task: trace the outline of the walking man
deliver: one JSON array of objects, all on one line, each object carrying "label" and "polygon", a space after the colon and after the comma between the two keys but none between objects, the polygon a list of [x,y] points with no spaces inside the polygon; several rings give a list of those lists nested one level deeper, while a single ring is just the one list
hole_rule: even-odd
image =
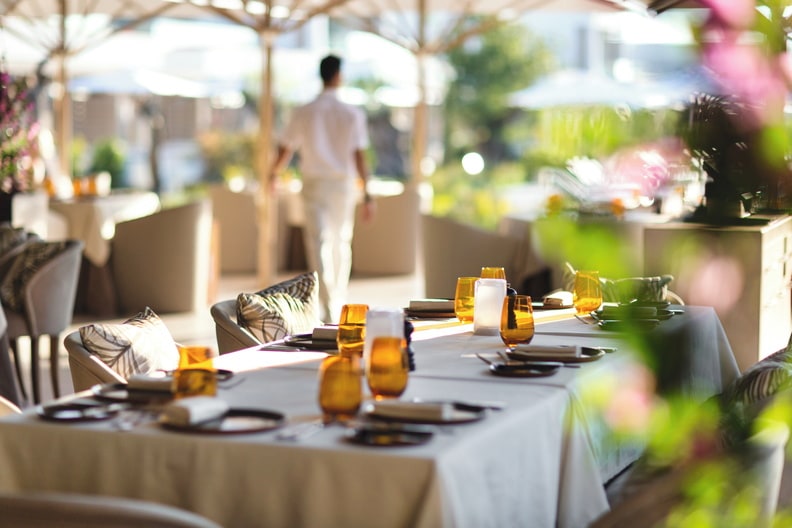
[{"label": "walking man", "polygon": [[314,101],[295,110],[279,143],[277,156],[270,174],[270,182],[273,187],[279,173],[287,166],[294,152],[299,151],[302,180],[302,196],[305,217],[304,242],[308,267],[318,272],[319,284],[320,314],[324,322],[336,322],[346,298],[351,266],[351,245],[356,204],[359,194],[358,180],[362,186],[364,199],[363,220],[369,220],[374,214],[374,205],[366,189],[369,174],[363,153],[369,144],[365,113],[361,110],[338,100],[337,90],[341,83],[341,58],[330,54],[321,61],[319,71],[323,84],[323,90]]}]

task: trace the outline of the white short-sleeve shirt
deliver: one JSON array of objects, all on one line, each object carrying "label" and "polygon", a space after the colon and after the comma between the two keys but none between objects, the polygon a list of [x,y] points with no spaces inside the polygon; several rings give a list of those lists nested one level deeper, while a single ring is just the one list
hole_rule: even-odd
[{"label": "white short-sleeve shirt", "polygon": [[300,151],[300,167],[303,177],[307,179],[344,179],[354,176],[356,172],[353,154],[356,150],[366,149],[369,145],[369,140],[365,114],[361,109],[344,103],[339,100],[335,89],[325,89],[314,101],[296,109],[281,139],[281,143],[288,148]]}]

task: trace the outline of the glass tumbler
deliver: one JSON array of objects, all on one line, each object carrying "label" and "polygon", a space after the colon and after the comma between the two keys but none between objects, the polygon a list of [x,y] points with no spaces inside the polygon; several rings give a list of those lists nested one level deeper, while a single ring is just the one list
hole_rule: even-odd
[{"label": "glass tumbler", "polygon": [[456,316],[460,322],[467,323],[473,322],[474,314],[475,283],[480,278],[476,277],[458,277],[455,292],[454,311]]},{"label": "glass tumbler", "polygon": [[500,324],[500,336],[506,346],[511,349],[519,344],[528,344],[534,336],[535,329],[535,325],[533,313],[532,300],[530,296],[522,295],[509,295],[504,298]]},{"label": "glass tumbler", "polygon": [[357,413],[362,401],[362,387],[359,357],[354,356],[329,356],[323,360],[319,370],[319,393],[318,398],[320,407],[323,413],[323,422],[328,423],[335,421],[348,421],[354,418]]},{"label": "glass tumbler", "polygon": [[371,353],[369,360],[366,364],[366,377],[370,391],[376,400],[398,398],[403,393],[407,386],[409,367],[405,340],[401,337],[376,337],[373,341]]},{"label": "glass tumbler", "polygon": [[598,271],[577,271],[575,277],[573,296],[573,301],[577,314],[587,314],[599,308],[602,303],[602,293]]},{"label": "glass tumbler", "polygon": [[342,309],[339,321],[337,336],[337,342],[339,354],[344,355],[353,355],[361,359],[363,353],[365,337],[365,330],[366,316],[368,309],[368,305],[364,304],[345,304]]}]

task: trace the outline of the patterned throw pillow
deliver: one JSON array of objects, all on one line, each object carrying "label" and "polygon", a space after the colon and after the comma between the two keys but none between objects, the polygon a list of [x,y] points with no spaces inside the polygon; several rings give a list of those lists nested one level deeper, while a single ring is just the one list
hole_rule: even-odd
[{"label": "patterned throw pillow", "polygon": [[291,335],[310,332],[321,323],[318,318],[318,277],[316,272],[309,272],[269,287],[256,293],[241,293],[237,299],[237,323],[246,328],[262,343],[279,339]]},{"label": "patterned throw pillow", "polygon": [[24,250],[15,257],[8,271],[3,277],[0,287],[0,299],[5,307],[16,312],[21,312],[24,308],[24,290],[28,282],[38,270],[55,256],[63,251],[67,245],[67,241],[47,242],[37,240],[27,244]]},{"label": "patterned throw pillow", "polygon": [[773,396],[779,392],[792,386],[792,344],[764,358],[746,370],[735,382],[728,393],[730,401],[737,401],[749,406],[760,403],[764,400]]},{"label": "patterned throw pillow", "polygon": [[159,369],[170,370],[178,367],[179,353],[176,345],[164,322],[147,306],[144,311],[120,324],[107,324],[97,323],[83,326],[79,330],[84,347],[125,379],[134,374],[145,374]]},{"label": "patterned throw pillow", "polygon": [[[619,279],[611,279],[600,277],[600,281],[602,289],[603,302],[629,302],[636,299],[640,302],[660,302],[665,301],[668,293],[668,285],[673,279],[673,275],[663,275],[650,277],[635,277]],[[564,266],[562,276],[565,291],[573,291],[576,270],[568,261]]]},{"label": "patterned throw pillow", "polygon": [[5,222],[0,224],[0,256],[22,244],[28,240],[28,234],[24,228],[14,228],[9,223]]}]

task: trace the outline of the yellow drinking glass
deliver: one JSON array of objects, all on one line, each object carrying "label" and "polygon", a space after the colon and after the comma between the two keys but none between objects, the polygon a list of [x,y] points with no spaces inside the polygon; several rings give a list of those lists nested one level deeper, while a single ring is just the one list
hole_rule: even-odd
[{"label": "yellow drinking glass", "polygon": [[362,402],[362,387],[359,358],[354,356],[329,356],[323,360],[319,370],[319,393],[318,398],[320,407],[323,413],[323,419],[326,424],[334,421],[348,421],[354,418]]},{"label": "yellow drinking glass", "polygon": [[459,277],[457,280],[455,295],[454,310],[456,316],[460,322],[469,323],[473,321],[474,315],[474,305],[475,283],[479,277]]},{"label": "yellow drinking glass", "polygon": [[503,267],[481,267],[481,278],[487,278],[506,279],[505,270]]},{"label": "yellow drinking glass", "polygon": [[339,354],[344,355],[353,355],[359,358],[362,357],[364,347],[365,335],[365,324],[368,305],[364,304],[346,304],[342,308],[338,326],[337,339]]},{"label": "yellow drinking glass", "polygon": [[209,364],[202,363],[211,359],[211,348],[204,346],[188,346],[178,345],[179,355],[179,365],[173,374],[172,391],[175,398],[204,395],[205,396],[213,396],[217,394],[217,377],[216,370]]},{"label": "yellow drinking glass", "polygon": [[530,342],[534,336],[535,330],[535,324],[531,297],[526,295],[507,295],[504,299],[499,331],[502,340],[509,349],[519,344],[526,344]]},{"label": "yellow drinking glass", "polygon": [[376,400],[397,398],[403,393],[407,386],[409,367],[405,340],[401,337],[376,337],[372,343],[371,355],[365,366],[366,372],[366,377],[370,391]]},{"label": "yellow drinking glass", "polygon": [[577,314],[587,314],[599,308],[602,303],[602,294],[599,276],[599,272],[595,271],[576,271],[573,293],[573,301]]}]

